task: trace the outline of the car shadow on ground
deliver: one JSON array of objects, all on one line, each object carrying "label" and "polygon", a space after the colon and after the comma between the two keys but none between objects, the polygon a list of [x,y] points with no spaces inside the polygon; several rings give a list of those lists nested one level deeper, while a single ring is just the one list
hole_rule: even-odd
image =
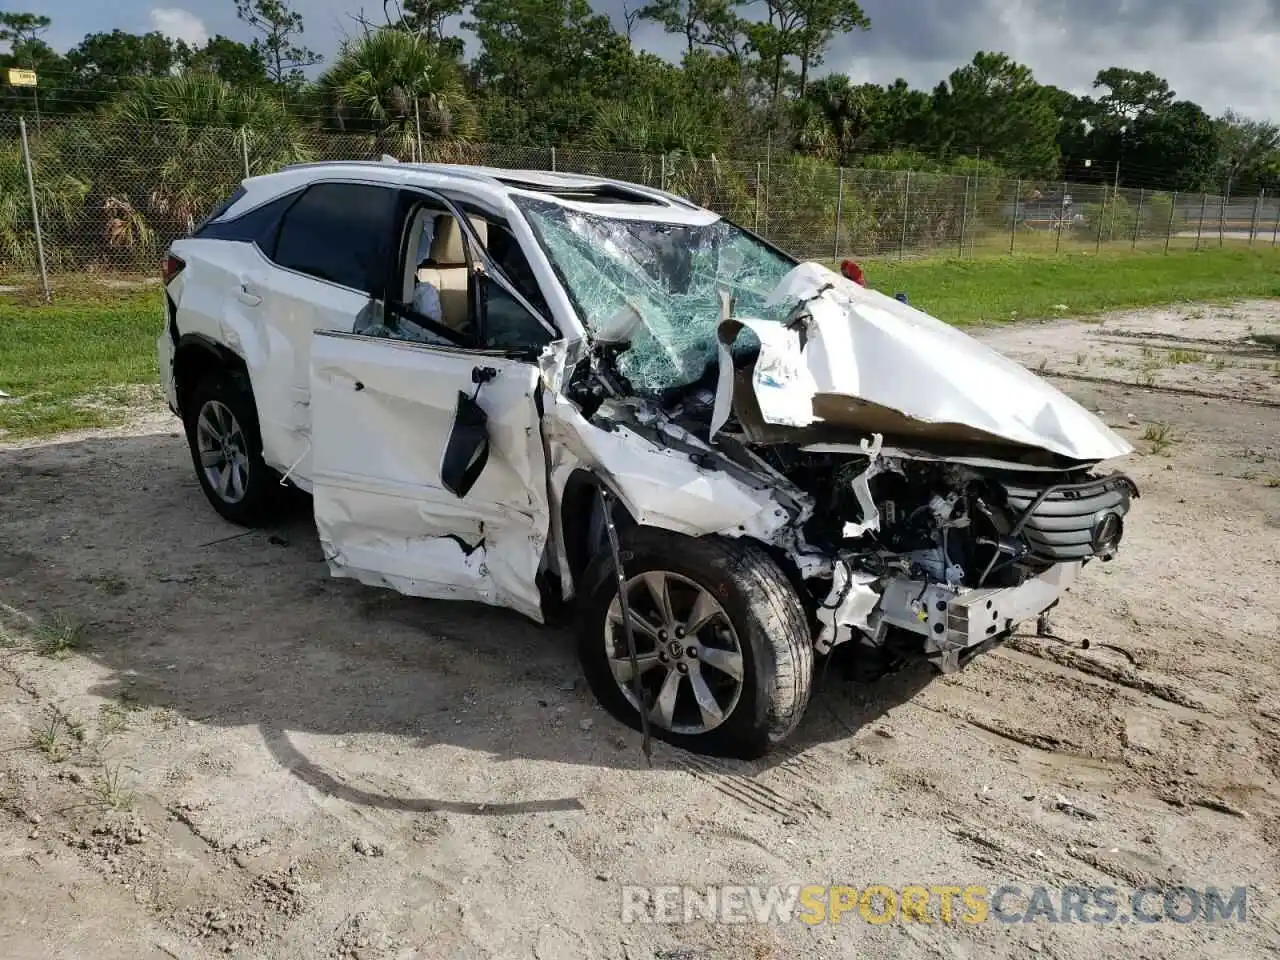
[{"label": "car shadow on ground", "polygon": [[[639,735],[603,715],[581,679],[570,628],[539,626],[512,612],[464,603],[411,598],[329,577],[305,498],[297,498],[269,530],[243,531],[217,518],[197,487],[183,440],[175,434],[76,441],[0,453],[0,500],[10,506],[0,519],[0,597],[11,619],[84,624],[80,654],[106,669],[87,691],[117,702],[172,710],[194,723],[232,727],[257,726],[273,759],[316,790],[354,803],[394,810],[448,810],[491,815],[578,806],[577,799],[472,803],[367,790],[307,755],[305,736],[392,735],[422,749],[441,744],[478,753],[495,762],[516,759],[627,768],[642,766]],[[758,774],[818,743],[844,740],[918,693],[934,675],[926,664],[913,665],[876,682],[851,684],[823,664],[803,723],[783,749],[756,762],[720,762],[716,768],[738,776]],[[682,752],[656,744],[655,767],[679,766]]]}]

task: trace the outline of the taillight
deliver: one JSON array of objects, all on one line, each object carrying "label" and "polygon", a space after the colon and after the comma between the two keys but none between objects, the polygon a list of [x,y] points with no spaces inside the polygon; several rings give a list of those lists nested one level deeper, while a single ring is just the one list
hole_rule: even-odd
[{"label": "taillight", "polygon": [[162,278],[164,286],[168,286],[171,282],[185,267],[185,261],[177,257],[172,254],[168,254],[165,259],[162,265]]},{"label": "taillight", "polygon": [[841,264],[841,273],[848,279],[862,286],[866,286],[865,274],[859,265],[852,260],[846,259]]}]

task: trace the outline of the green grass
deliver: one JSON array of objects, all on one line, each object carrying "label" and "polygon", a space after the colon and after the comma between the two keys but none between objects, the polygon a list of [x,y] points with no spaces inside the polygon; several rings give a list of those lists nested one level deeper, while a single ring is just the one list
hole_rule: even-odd
[{"label": "green grass", "polygon": [[1148,424],[1144,431],[1142,439],[1151,443],[1151,452],[1157,454],[1162,453],[1176,442],[1178,438],[1174,434],[1171,424],[1165,423]]},{"label": "green grass", "polygon": [[56,297],[52,304],[45,304],[29,296],[0,297],[0,387],[11,399],[0,398],[0,439],[15,439],[116,423],[125,415],[135,385],[154,385],[157,381],[155,341],[163,326],[162,298],[157,286],[121,291],[101,289],[71,291]]},{"label": "green grass", "polygon": [[906,292],[912,305],[951,323],[966,324],[1094,313],[1107,310],[1176,302],[1182,300],[1211,301],[1242,297],[1280,297],[1280,249],[1226,249],[1196,252],[1085,254],[901,261],[867,259],[861,262],[871,286],[886,293]]},{"label": "green grass", "polygon": [[36,653],[42,656],[59,659],[64,659],[83,642],[85,625],[81,622],[62,617],[56,617],[37,626],[34,635]]}]

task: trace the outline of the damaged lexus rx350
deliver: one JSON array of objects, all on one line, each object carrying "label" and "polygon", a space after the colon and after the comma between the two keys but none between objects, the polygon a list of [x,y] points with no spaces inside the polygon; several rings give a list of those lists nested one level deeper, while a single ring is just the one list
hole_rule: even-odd
[{"label": "damaged lexus rx350", "polygon": [[311,493],[318,534],[332,573],[415,596],[476,601],[514,609],[540,622],[572,601],[578,618],[581,664],[596,695],[619,718],[693,750],[756,755],[790,735],[808,703],[815,657],[843,644],[855,658],[913,649],[949,672],[1055,605],[1086,563],[1115,555],[1135,485],[1098,465],[1132,449],[1093,415],[1028,371],[936,319],[814,263],[801,263],[717,215],[661,190],[585,176],[387,162],[303,165],[246,181],[208,221],[172,247],[165,265],[166,328],[157,345],[170,406],[183,418],[196,473],[210,503],[229,521],[267,523],[286,482]]}]

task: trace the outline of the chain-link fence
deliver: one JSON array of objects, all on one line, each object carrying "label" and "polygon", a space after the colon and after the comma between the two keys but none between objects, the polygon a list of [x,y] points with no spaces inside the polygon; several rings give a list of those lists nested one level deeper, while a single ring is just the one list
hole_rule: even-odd
[{"label": "chain-link fence", "polygon": [[357,136],[293,130],[261,131],[158,123],[144,128],[106,120],[67,118],[27,127],[26,146],[15,118],[0,118],[0,283],[24,283],[39,275],[41,255],[52,284],[86,274],[151,275],[171,241],[186,234],[245,178],[299,162],[346,159],[374,160],[387,153],[403,161],[444,162],[593,174],[664,188],[731,218],[797,256],[807,258],[952,256],[1116,250],[1163,250],[1231,244],[1275,245],[1280,237],[1280,198],[1219,196],[1121,188],[1103,185],[835,167],[809,158],[764,162],[496,145],[420,142],[411,134]]}]

